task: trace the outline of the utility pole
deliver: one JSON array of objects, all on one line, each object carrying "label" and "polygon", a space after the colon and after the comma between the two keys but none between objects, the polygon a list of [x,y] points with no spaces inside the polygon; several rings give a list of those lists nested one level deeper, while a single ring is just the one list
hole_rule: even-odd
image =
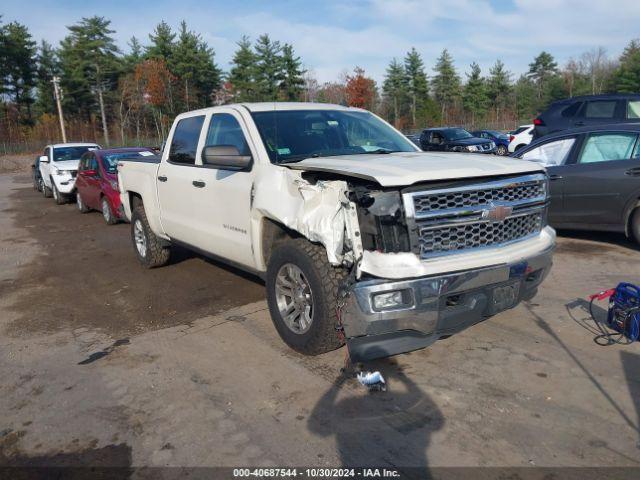
[{"label": "utility pole", "polygon": [[62,108],[61,103],[61,93],[59,84],[60,78],[54,75],[52,81],[54,88],[54,93],[56,101],[59,119],[60,126],[63,142],[63,144],[67,142],[65,126]]},{"label": "utility pole", "polygon": [[109,135],[104,103],[102,87],[101,80],[100,69],[98,65],[96,65],[96,85],[97,89],[102,122],[104,138],[106,146],[109,147]]}]

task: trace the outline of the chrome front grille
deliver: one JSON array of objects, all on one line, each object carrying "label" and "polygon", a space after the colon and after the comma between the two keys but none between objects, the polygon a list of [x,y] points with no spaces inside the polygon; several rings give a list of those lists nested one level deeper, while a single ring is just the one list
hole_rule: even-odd
[{"label": "chrome front grille", "polygon": [[481,188],[477,186],[473,189],[461,191],[448,191],[444,192],[419,194],[414,196],[415,210],[416,215],[429,214],[439,210],[460,209],[488,205],[492,202],[498,202],[545,201],[545,182],[528,182],[526,183],[494,188]]},{"label": "chrome front grille", "polygon": [[467,224],[442,227],[432,227],[420,229],[419,239],[421,256],[426,257],[435,253],[444,253],[470,249],[492,245],[509,243],[527,237],[540,231],[543,218],[540,212],[507,218],[505,221],[499,223],[491,222],[476,222]]},{"label": "chrome front grille", "polygon": [[490,182],[447,188],[404,193],[403,198],[410,228],[413,248],[422,258],[426,258],[470,251],[481,248],[494,247],[522,240],[538,234],[546,223],[547,179],[545,174],[534,174]]}]

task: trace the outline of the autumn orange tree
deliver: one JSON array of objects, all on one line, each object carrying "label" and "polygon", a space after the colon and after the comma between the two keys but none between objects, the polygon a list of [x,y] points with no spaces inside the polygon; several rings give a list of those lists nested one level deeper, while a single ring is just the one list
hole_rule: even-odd
[{"label": "autumn orange tree", "polygon": [[347,80],[345,89],[346,99],[349,106],[373,110],[375,106],[376,94],[376,85],[374,80],[365,76],[365,70],[359,67],[355,67],[353,75],[347,75]]},{"label": "autumn orange tree", "polygon": [[134,77],[139,86],[139,92],[141,93],[143,103],[151,109],[157,133],[160,138],[166,138],[170,120],[175,114],[172,94],[177,79],[169,70],[163,59],[148,59],[136,66]]}]

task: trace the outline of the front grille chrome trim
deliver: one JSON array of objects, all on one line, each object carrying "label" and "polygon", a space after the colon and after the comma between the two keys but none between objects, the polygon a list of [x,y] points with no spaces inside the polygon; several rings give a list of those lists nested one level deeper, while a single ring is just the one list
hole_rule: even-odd
[{"label": "front grille chrome trim", "polygon": [[[412,250],[424,260],[448,255],[461,254],[499,247],[528,239],[540,233],[546,222],[546,210],[548,203],[548,180],[546,174],[538,173],[487,182],[429,190],[428,189],[403,193],[403,202],[410,231]],[[514,235],[502,228],[492,228],[492,224],[506,225],[505,221],[512,225],[512,220],[528,215],[533,222],[529,228],[518,229],[523,236]],[[500,223],[482,217],[486,211],[499,206],[504,206],[513,208],[513,212]],[[425,208],[425,204],[437,207],[433,209]],[[444,201],[438,195],[447,195]],[[496,232],[504,233],[504,237],[500,237]],[[432,249],[425,248],[425,244],[430,245]],[[478,226],[467,230],[470,225]],[[433,242],[433,238],[443,240]],[[466,232],[464,236],[460,236],[462,231]]]}]

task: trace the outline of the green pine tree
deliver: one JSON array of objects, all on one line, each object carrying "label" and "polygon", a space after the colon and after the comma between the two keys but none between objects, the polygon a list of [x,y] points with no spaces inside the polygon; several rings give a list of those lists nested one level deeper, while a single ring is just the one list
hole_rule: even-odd
[{"label": "green pine tree", "polygon": [[254,68],[256,60],[255,55],[251,47],[251,42],[247,36],[243,36],[241,40],[237,43],[238,47],[232,60],[232,67],[230,71],[228,79],[232,86],[234,98],[235,101],[242,102],[254,101],[256,98],[256,88],[254,76]]},{"label": "green pine tree", "polygon": [[536,108],[541,108],[548,100],[548,93],[547,89],[550,79],[558,74],[557,64],[551,54],[543,50],[529,65],[529,71],[526,76],[533,81],[536,86],[536,93],[537,103]]},{"label": "green pine tree", "polygon": [[474,62],[471,65],[471,73],[467,75],[467,81],[464,87],[462,96],[464,108],[472,114],[471,123],[475,126],[477,119],[482,117],[486,113],[488,104],[487,88],[485,80],[481,75],[481,70],[478,64]]},{"label": "green pine tree", "polygon": [[406,74],[404,65],[394,58],[387,68],[382,89],[387,101],[390,105],[392,109],[392,113],[393,123],[396,127],[400,127],[402,113],[407,93],[407,89]]},{"label": "green pine tree", "polygon": [[56,114],[56,106],[52,83],[53,76],[59,74],[59,68],[56,51],[48,42],[42,39],[38,52],[37,61],[36,104],[35,106],[38,113]]},{"label": "green pine tree", "polygon": [[65,106],[88,117],[93,111],[99,113],[102,125],[105,145],[109,146],[108,116],[112,99],[122,67],[119,56],[119,51],[112,36],[115,31],[110,29],[110,21],[103,17],[95,16],[88,18],[84,18],[76,24],[68,27],[70,33],[61,43],[61,47],[59,51]]},{"label": "green pine tree", "polygon": [[443,121],[447,123],[448,117],[447,113],[459,97],[460,93],[460,78],[455,69],[452,58],[447,49],[444,49],[441,55],[438,59],[434,68],[435,74],[432,79],[431,84],[433,93],[436,100],[441,105],[441,116]]},{"label": "green pine tree", "polygon": [[423,111],[425,106],[428,101],[428,92],[429,86],[427,76],[424,69],[424,64],[421,56],[414,47],[405,55],[404,65],[406,80],[407,93],[409,97],[412,122],[412,127],[416,129],[417,123],[418,112]]},{"label": "green pine tree", "polygon": [[630,42],[625,49],[619,60],[619,66],[614,75],[615,88],[618,92],[627,93],[636,93],[640,92],[640,40],[635,39]]},{"label": "green pine tree", "polygon": [[146,47],[146,51],[145,54],[146,58],[162,59],[168,64],[172,61],[176,35],[165,21],[161,21],[156,27],[153,33],[148,36],[152,44]]},{"label": "green pine tree", "polygon": [[263,34],[257,40],[254,47],[255,56],[254,73],[257,95],[258,99],[262,101],[275,101],[278,97],[279,86],[284,77],[283,68],[282,55],[281,57],[282,47],[278,41],[272,41],[267,34]]},{"label": "green pine tree", "polygon": [[280,99],[287,101],[295,101],[299,100],[302,94],[304,83],[303,75],[305,71],[302,67],[300,57],[295,56],[293,48],[290,44],[284,44],[282,50],[282,80],[280,84]]},{"label": "green pine tree", "polygon": [[2,68],[0,75],[3,91],[15,105],[21,121],[26,124],[33,124],[32,107],[34,102],[33,89],[36,84],[36,57],[37,51],[36,44],[26,26],[15,21],[1,27],[2,34],[1,43]]},{"label": "green pine tree", "polygon": [[487,81],[487,94],[492,107],[495,111],[497,121],[500,120],[501,113],[505,111],[509,101],[509,97],[512,89],[511,82],[511,73],[505,69],[504,63],[500,60],[497,60],[493,67],[489,71],[490,75]]},{"label": "green pine tree", "polygon": [[123,67],[126,73],[132,73],[137,65],[143,60],[143,49],[138,39],[134,36],[132,36],[128,43],[129,49],[129,53],[123,57]]}]

